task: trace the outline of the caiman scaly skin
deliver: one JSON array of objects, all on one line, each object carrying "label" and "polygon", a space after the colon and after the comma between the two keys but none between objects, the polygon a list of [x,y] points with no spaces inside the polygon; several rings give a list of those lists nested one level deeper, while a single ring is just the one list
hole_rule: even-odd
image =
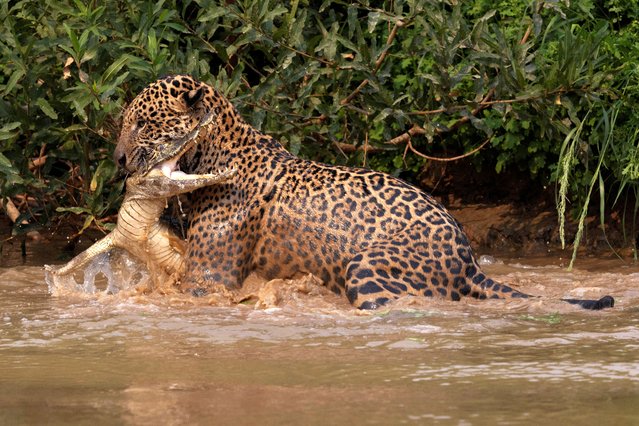
[{"label": "caiman scaly skin", "polygon": [[166,206],[167,198],[195,190],[207,186],[226,182],[234,176],[235,170],[226,170],[212,174],[190,175],[175,173],[169,178],[158,169],[153,169],[146,175],[131,176],[126,182],[126,193],[119,212],[115,229],[60,268],[50,270],[56,275],[66,275],[78,271],[98,255],[116,248],[124,249],[141,261],[145,261],[152,272],[162,271],[169,275],[182,274],[184,270],[184,257],[186,250],[186,243],[164,224],[159,219]]}]

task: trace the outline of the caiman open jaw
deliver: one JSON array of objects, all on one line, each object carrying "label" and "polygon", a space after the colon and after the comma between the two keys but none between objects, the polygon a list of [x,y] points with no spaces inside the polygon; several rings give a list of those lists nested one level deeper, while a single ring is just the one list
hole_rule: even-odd
[{"label": "caiman open jaw", "polygon": [[191,148],[196,144],[200,129],[205,126],[211,123],[215,116],[214,112],[210,111],[204,115],[200,121],[194,129],[182,137],[170,140],[163,144],[159,145],[159,149],[155,150],[152,154],[150,159],[140,174],[145,175],[149,173],[152,169],[161,169],[164,175],[171,178],[171,174],[177,170],[177,164],[180,158]]},{"label": "caiman open jaw", "polygon": [[163,199],[185,193],[190,192],[203,187],[230,182],[238,170],[225,168],[215,173],[203,174],[189,174],[179,171],[172,171],[169,176],[162,170],[158,168],[154,168],[145,175],[138,175],[130,177],[127,183],[127,200],[142,200],[146,205],[150,205],[152,199]]}]

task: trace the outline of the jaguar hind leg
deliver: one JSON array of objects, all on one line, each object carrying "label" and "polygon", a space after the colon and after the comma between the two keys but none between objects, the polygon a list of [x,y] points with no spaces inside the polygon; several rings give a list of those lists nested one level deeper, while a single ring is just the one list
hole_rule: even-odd
[{"label": "jaguar hind leg", "polygon": [[[407,295],[426,297],[440,297],[457,302],[463,297],[483,299],[535,298],[489,278],[482,272],[468,247],[459,246],[454,250],[445,243],[440,245],[422,242],[410,245],[406,243],[406,238],[391,241],[376,243],[354,257],[347,266],[345,288],[347,297],[351,304],[360,309],[376,309],[394,299]],[[605,296],[597,300],[563,299],[561,300],[588,310],[599,310],[614,307],[614,297]]]},{"label": "jaguar hind leg", "polygon": [[426,297],[440,297],[458,302],[463,297],[471,297],[479,299],[496,298],[524,298],[528,296],[506,285],[495,282],[484,275],[475,261],[469,248],[465,247],[454,247],[449,243],[436,244],[423,241],[411,244],[408,239],[400,235],[396,239],[386,242],[378,242],[354,257],[347,266],[346,279],[346,295],[352,304],[361,309],[375,309],[393,299],[406,295]]}]

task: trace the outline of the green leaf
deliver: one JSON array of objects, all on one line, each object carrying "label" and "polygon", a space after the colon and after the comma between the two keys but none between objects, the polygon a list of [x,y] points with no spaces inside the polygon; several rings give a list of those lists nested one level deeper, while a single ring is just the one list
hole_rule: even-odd
[{"label": "green leaf", "polygon": [[177,31],[180,33],[188,33],[188,29],[185,26],[178,23],[171,22],[166,24],[166,27],[168,27]]},{"label": "green leaf", "polygon": [[99,50],[96,48],[90,48],[92,49],[86,51],[81,59],[80,63],[85,63],[93,59],[99,54]]},{"label": "green leaf", "polygon": [[292,51],[285,55],[285,56],[283,60],[282,59],[281,68],[284,70],[288,68],[291,64],[293,60],[293,59],[296,55],[296,53]]},{"label": "green leaf", "polygon": [[8,132],[13,130],[16,129],[21,126],[22,123],[17,121],[16,122],[12,122],[8,123],[1,128],[0,127],[0,132]]},{"label": "green leaf", "polygon": [[70,41],[74,50],[74,57],[78,62],[80,59],[81,53],[80,44],[78,39],[76,35],[69,25],[67,23],[63,23],[63,27],[64,27],[68,35]]},{"label": "green leaf", "polygon": [[6,179],[8,184],[20,184],[24,183],[24,182],[18,171],[11,162],[4,154],[0,153],[0,175],[4,175],[4,179]]},{"label": "green leaf", "polygon": [[89,214],[85,219],[85,221],[82,227],[78,233],[80,233],[80,234],[86,230],[96,219],[93,215]]},{"label": "green leaf", "polygon": [[160,0],[156,2],[154,6],[153,13],[154,15],[158,13],[159,11],[163,10],[163,5],[164,7],[165,0]]},{"label": "green leaf", "polygon": [[337,41],[345,47],[350,50],[351,50],[357,54],[355,55],[359,55],[359,50],[356,45],[349,40],[341,36],[337,35],[336,37]]},{"label": "green leaf", "polygon": [[307,15],[305,8],[291,23],[291,29],[288,37],[289,39],[289,43],[294,47],[298,48],[302,47],[305,41],[303,35],[303,31],[305,27],[306,23]]},{"label": "green leaf", "polygon": [[518,134],[510,133],[505,134],[505,138],[502,146],[507,149],[512,149],[519,145],[520,141],[520,138]]},{"label": "green leaf", "polygon": [[121,56],[110,65],[102,75],[102,82],[104,83],[108,82],[112,79],[114,75],[121,71],[122,67],[123,67],[133,59],[129,54],[125,54]]},{"label": "green leaf", "polygon": [[351,39],[356,30],[359,28],[357,17],[358,13],[357,7],[350,5],[347,10],[348,32],[348,38]]},{"label": "green leaf", "polygon": [[260,36],[259,33],[252,28],[248,28],[235,42],[235,43],[230,46],[226,49],[226,54],[230,57],[234,55],[239,49],[241,47],[248,44],[251,44],[258,40]]},{"label": "green leaf", "polygon": [[[78,44],[79,44],[81,50],[84,51],[85,49],[86,44],[90,35],[91,30],[90,29],[86,29],[81,35],[78,40]],[[85,54],[81,59],[81,63],[85,61],[84,57],[87,55]]]},{"label": "green leaf", "polygon": [[3,93],[3,96],[5,96],[12,92],[18,81],[25,75],[25,71],[22,69],[17,69],[12,73],[10,78],[5,87],[5,89]]},{"label": "green leaf", "polygon": [[90,184],[90,190],[93,192],[102,193],[103,183],[114,177],[118,170],[112,160],[108,159],[102,161],[97,167]]},{"label": "green leaf", "polygon": [[223,7],[212,5],[205,9],[200,9],[203,13],[198,17],[197,21],[200,23],[204,23],[215,20],[219,18],[228,14],[228,10]]},{"label": "green leaf", "polygon": [[90,210],[86,208],[82,207],[57,207],[56,210],[58,212],[70,212],[76,214],[85,214],[90,213]]},{"label": "green leaf", "polygon": [[35,103],[39,106],[42,111],[50,118],[54,120],[58,120],[58,116],[57,114],[46,99],[42,98],[38,98]]},{"label": "green leaf", "polygon": [[376,11],[373,11],[368,13],[368,31],[369,33],[373,33],[380,19],[381,15],[381,13]]},{"label": "green leaf", "polygon": [[324,52],[324,56],[329,60],[333,60],[335,57],[337,49],[337,33],[339,26],[336,22],[332,24],[331,29],[323,38],[319,45],[315,48],[315,52]]},{"label": "green leaf", "polygon": [[83,131],[87,130],[87,129],[86,125],[82,124],[75,124],[64,128],[63,130],[70,133],[72,132]]},{"label": "green leaf", "polygon": [[87,13],[87,7],[83,1],[79,0],[74,0],[74,2],[79,11],[84,15],[88,14]]},{"label": "green leaf", "polygon": [[147,52],[152,61],[153,60],[157,57],[158,50],[158,47],[156,35],[154,30],[150,30],[147,36]]}]

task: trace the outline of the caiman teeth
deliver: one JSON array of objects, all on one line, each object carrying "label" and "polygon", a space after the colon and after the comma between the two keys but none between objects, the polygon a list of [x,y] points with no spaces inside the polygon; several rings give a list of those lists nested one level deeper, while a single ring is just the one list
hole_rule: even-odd
[{"label": "caiman teeth", "polygon": [[[145,169],[147,174],[151,169],[160,167],[165,175],[170,178],[170,172],[175,171],[175,166],[170,170],[164,170],[164,165],[168,163],[177,162],[182,155],[198,143],[197,139],[201,128],[210,124],[216,116],[215,112],[211,111],[205,114],[195,128],[185,135],[181,137],[172,139],[163,147],[171,153],[169,154],[174,156],[170,159],[157,163],[152,162],[153,166],[148,165]],[[162,155],[156,151],[153,156],[156,157]]]},{"label": "caiman teeth", "polygon": [[173,158],[168,160],[161,163],[154,168],[158,169],[160,169],[162,174],[168,178],[171,178],[173,173],[175,173],[177,169],[177,163],[179,159],[179,157],[177,156]]}]

